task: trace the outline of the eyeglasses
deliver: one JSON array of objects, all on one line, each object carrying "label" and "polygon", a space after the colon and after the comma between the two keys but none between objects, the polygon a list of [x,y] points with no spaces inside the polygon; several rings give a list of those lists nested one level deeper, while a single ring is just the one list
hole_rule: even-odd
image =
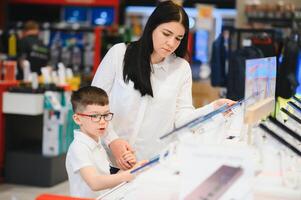
[{"label": "eyeglasses", "polygon": [[103,116],[103,119],[106,121],[111,121],[113,117],[114,114],[112,113],[108,113],[101,115],[103,114],[94,114],[90,115],[81,113],[75,113],[78,115],[83,116],[90,117],[91,121],[95,122],[99,122]]}]

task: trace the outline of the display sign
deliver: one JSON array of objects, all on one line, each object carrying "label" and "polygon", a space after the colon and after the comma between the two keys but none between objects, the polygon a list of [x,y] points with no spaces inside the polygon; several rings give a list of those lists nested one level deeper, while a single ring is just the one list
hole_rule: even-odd
[{"label": "display sign", "polygon": [[113,24],[114,20],[114,8],[112,7],[102,7],[98,8],[92,8],[91,15],[91,24],[94,25],[109,26]]},{"label": "display sign", "polygon": [[209,43],[208,45],[209,39],[209,33],[207,30],[199,29],[195,32],[194,53],[194,60],[203,63],[208,63],[208,49]]},{"label": "display sign", "polygon": [[63,20],[67,22],[68,23],[84,23],[88,21],[88,8],[86,7],[75,7],[69,6],[71,7],[64,7],[63,12]]},{"label": "display sign", "polygon": [[198,15],[197,18],[197,28],[202,29],[208,30],[212,30],[213,26],[213,15],[214,7],[210,5],[201,4],[197,4]]},{"label": "display sign", "polygon": [[246,65],[245,88],[245,95],[246,97],[256,93],[260,93],[260,95],[259,95],[251,101],[247,102],[247,106],[264,99],[268,97],[274,97],[275,95],[276,79],[276,57],[270,57],[266,58],[252,59],[246,61]]}]

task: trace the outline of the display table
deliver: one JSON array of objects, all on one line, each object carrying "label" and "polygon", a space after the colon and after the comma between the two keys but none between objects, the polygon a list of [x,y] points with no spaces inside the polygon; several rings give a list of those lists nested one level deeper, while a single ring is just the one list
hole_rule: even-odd
[{"label": "display table", "polygon": [[52,186],[61,182],[67,180],[67,174],[65,168],[65,160],[66,154],[62,154],[55,156],[46,156],[42,155],[43,123],[44,109],[43,111],[44,93],[23,93],[5,92],[3,96],[3,111],[5,115],[5,125],[6,123],[5,134],[6,143],[5,150],[5,165],[4,170],[5,182],[17,184],[21,184],[39,186],[45,187]]},{"label": "display table", "polygon": [[3,113],[2,106],[3,92],[7,91],[8,88],[14,86],[18,85],[18,82],[16,81],[0,81],[0,182],[3,182],[4,168],[4,149],[5,142],[4,131],[5,129],[4,124],[5,126],[4,119],[5,119]]}]

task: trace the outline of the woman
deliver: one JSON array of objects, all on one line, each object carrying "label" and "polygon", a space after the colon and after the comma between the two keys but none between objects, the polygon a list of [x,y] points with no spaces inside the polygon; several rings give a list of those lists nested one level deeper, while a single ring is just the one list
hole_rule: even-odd
[{"label": "woman", "polygon": [[148,159],[157,154],[165,147],[168,141],[162,142],[158,138],[191,118],[205,114],[217,107],[225,103],[231,104],[232,101],[223,99],[219,100],[199,109],[195,109],[192,104],[192,96],[191,92],[192,84],[192,80],[191,69],[188,62],[184,58],[187,54],[189,24],[188,17],[183,8],[169,1],[166,1],[159,4],[149,18],[147,22],[143,33],[140,39],[127,45],[123,43],[114,45],[108,52],[100,64],[93,80],[92,85],[102,88],[109,94],[111,111],[115,114],[111,124],[110,135],[116,134],[121,138],[127,141],[119,140],[114,140],[109,146],[115,157],[118,166],[125,169],[130,167],[130,163],[126,163],[121,156],[122,152],[126,150],[131,150],[130,145],[132,146],[136,153],[138,159]]}]

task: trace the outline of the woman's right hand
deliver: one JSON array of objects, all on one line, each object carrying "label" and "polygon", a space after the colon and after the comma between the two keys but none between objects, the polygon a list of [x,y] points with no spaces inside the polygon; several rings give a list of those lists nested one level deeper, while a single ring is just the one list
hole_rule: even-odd
[{"label": "woman's right hand", "polygon": [[[219,107],[225,105],[226,103],[228,107],[231,106],[237,102],[229,99],[220,98],[222,99],[215,100],[213,103],[213,105],[214,109],[218,109]],[[230,116],[233,114],[232,110],[228,110],[227,112],[223,113],[223,114],[225,117]]]}]

